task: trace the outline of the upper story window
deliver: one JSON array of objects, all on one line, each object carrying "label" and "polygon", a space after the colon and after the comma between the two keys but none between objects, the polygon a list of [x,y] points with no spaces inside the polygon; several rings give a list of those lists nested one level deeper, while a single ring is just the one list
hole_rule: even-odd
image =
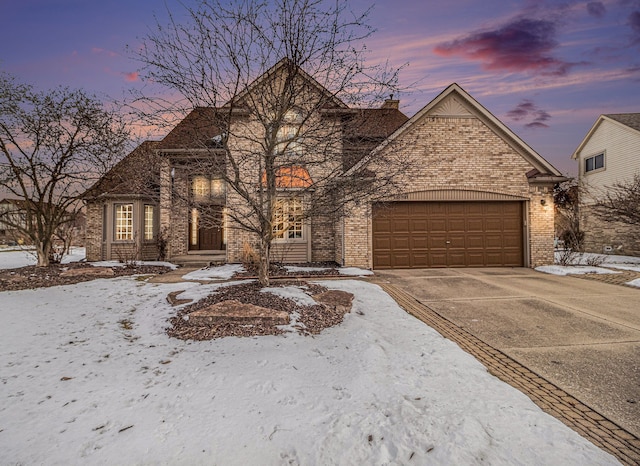
[{"label": "upper story window", "polygon": [[225,191],[225,185],[223,180],[218,178],[210,178],[206,176],[201,175],[192,177],[191,186],[191,191],[193,198],[197,201],[204,201],[209,200],[212,198],[219,198],[224,197]]},{"label": "upper story window", "polygon": [[584,172],[586,173],[604,168],[604,153],[585,158]]},{"label": "upper story window", "polygon": [[296,110],[290,110],[285,113],[282,124],[278,130],[276,136],[276,153],[285,153],[299,154],[301,150],[299,139],[299,133],[302,120],[302,114]]}]

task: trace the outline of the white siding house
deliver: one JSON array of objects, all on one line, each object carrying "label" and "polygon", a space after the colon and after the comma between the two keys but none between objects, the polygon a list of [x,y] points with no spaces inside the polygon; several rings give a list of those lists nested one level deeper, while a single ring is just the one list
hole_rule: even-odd
[{"label": "white siding house", "polygon": [[610,187],[617,183],[625,183],[631,181],[636,174],[640,175],[640,113],[628,113],[624,114],[605,114],[600,116],[571,157],[578,162],[578,174],[581,186],[580,207],[581,228],[585,235],[585,248],[588,252],[613,253],[631,255],[640,255],[640,237],[638,227],[633,227],[617,222],[603,222],[594,215],[593,206],[597,198],[603,196]]}]

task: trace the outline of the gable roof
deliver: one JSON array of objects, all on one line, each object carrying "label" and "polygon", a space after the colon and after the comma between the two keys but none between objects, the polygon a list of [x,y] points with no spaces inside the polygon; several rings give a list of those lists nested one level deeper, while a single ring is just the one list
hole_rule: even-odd
[{"label": "gable roof", "polygon": [[621,113],[619,114],[604,114],[600,115],[576,149],[571,157],[574,160],[578,158],[578,154],[584,147],[593,134],[602,123],[602,122],[607,121],[617,125],[622,125],[640,133],[640,113]]},{"label": "gable roof", "polygon": [[160,160],[156,151],[159,141],[145,141],[136,148],[119,162],[84,193],[83,198],[88,199],[111,195],[153,195],[159,193],[159,174]]},{"label": "gable roof", "polygon": [[[527,144],[496,117],[477,101],[460,86],[456,83],[452,83],[436,97],[407,121],[375,149],[372,154],[382,149],[411,128],[424,117],[437,110],[452,115],[463,112],[467,115],[471,114],[482,121],[497,134],[536,169],[536,179],[554,182],[555,178],[564,179],[558,170]],[[445,101],[451,94],[459,97],[461,102],[454,103]],[[445,104],[446,109],[439,108],[441,104]]]},{"label": "gable roof", "polygon": [[286,72],[286,68],[295,68],[298,75],[303,79],[309,83],[328,99],[336,108],[348,108],[348,106],[323,86],[313,77],[307,73],[299,66],[294,63],[290,59],[285,57],[258,77],[243,90],[222,107],[230,107],[234,102],[238,103],[248,94],[265,82],[273,78],[278,74],[282,72]]}]

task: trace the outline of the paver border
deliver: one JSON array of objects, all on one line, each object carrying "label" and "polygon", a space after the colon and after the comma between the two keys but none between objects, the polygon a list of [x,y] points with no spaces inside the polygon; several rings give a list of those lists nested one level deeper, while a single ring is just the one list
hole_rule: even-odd
[{"label": "paver border", "polygon": [[473,356],[487,368],[488,372],[522,392],[544,411],[553,416],[591,442],[614,456],[624,464],[633,465],[640,464],[640,439],[549,381],[524,366],[509,356],[479,339],[427,306],[405,291],[394,285],[378,280],[370,280],[378,285],[388,294],[407,312],[427,324],[446,338],[455,342],[465,351]]}]

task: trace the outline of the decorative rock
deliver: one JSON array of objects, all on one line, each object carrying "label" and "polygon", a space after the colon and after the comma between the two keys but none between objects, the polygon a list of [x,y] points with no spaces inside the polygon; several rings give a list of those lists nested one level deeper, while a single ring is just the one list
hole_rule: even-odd
[{"label": "decorative rock", "polygon": [[178,290],[180,291],[175,291],[168,294],[167,299],[167,301],[172,305],[170,306],[175,306],[192,302],[194,300],[190,299],[182,298],[178,298],[178,294],[179,295],[185,291],[186,290]]},{"label": "decorative rock", "polygon": [[289,323],[289,315],[287,312],[270,309],[250,304],[242,303],[236,300],[227,300],[190,313],[189,315],[188,324],[194,326],[211,326],[222,323],[233,323],[251,325],[259,324],[280,325],[285,325]]},{"label": "decorative rock", "polygon": [[344,291],[336,290],[330,290],[313,296],[313,299],[324,306],[331,307],[337,310],[345,313],[350,312],[352,306],[353,296],[352,294]]},{"label": "decorative rock", "polygon": [[60,277],[68,277],[85,276],[89,276],[97,278],[104,277],[113,277],[115,274],[113,269],[109,267],[83,267],[79,268],[75,268],[69,269],[60,273]]}]

